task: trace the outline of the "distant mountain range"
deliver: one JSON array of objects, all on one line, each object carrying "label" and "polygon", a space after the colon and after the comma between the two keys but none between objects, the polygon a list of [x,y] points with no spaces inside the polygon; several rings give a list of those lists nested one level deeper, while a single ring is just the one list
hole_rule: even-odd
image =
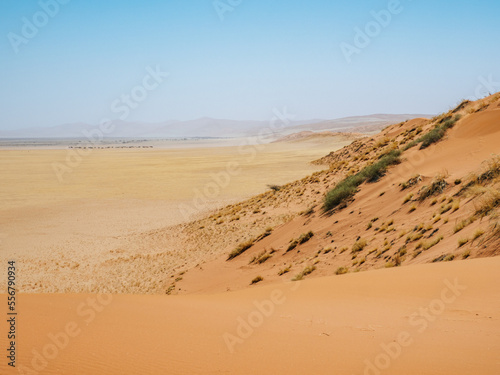
[{"label": "distant mountain range", "polygon": [[[271,135],[273,132],[270,121],[242,121],[206,118],[201,118],[196,120],[184,121],[168,121],[160,123],[113,121],[113,131],[103,135],[107,138],[192,138],[196,137],[211,138],[230,138],[254,136],[261,132]],[[330,120],[291,121],[281,126],[279,120],[275,122],[280,129],[279,136],[305,131],[366,132],[376,131],[388,125],[418,117],[432,117],[428,115],[407,114],[378,114],[374,115],[350,117]],[[98,127],[83,123],[72,123],[43,128],[33,128],[5,131],[0,131],[0,138],[85,138],[87,134]]]}]

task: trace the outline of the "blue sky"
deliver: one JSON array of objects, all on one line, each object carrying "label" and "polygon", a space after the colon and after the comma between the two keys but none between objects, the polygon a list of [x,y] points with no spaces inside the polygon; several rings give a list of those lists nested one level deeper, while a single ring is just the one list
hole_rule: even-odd
[{"label": "blue sky", "polygon": [[[1,0],[0,7],[0,129],[46,126],[75,122],[97,123],[104,118],[118,118],[121,114],[112,111],[111,105],[141,85],[150,67],[169,73],[168,77],[130,110],[125,119],[131,121],[189,120],[205,116],[218,118],[267,120],[273,117],[273,108],[286,108],[299,119],[330,118],[377,113],[442,113],[462,98],[475,96],[484,80],[492,76],[495,90],[500,92],[500,2],[491,0],[461,1],[400,0],[398,14],[391,14],[390,22],[376,30],[372,12],[388,11],[390,1],[274,0],[221,0],[218,4],[232,10],[219,17],[212,0],[110,0],[62,1]],[[364,31],[371,21],[373,38],[348,63],[340,47],[344,43],[355,46],[356,27]],[[25,21],[41,24],[36,35],[13,47],[13,34],[22,38]],[[59,9],[45,22],[41,3],[57,2]]]}]

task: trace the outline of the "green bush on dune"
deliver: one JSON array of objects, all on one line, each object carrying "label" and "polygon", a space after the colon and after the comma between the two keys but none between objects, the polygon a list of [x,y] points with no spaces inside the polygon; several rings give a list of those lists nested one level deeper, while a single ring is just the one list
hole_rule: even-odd
[{"label": "green bush on dune", "polygon": [[449,117],[442,119],[435,128],[430,131],[416,140],[409,143],[405,146],[404,151],[415,146],[418,144],[421,144],[420,149],[424,149],[437,142],[443,138],[447,130],[451,128],[459,121],[461,117],[459,114],[453,117],[454,118]]},{"label": "green bush on dune", "polygon": [[380,158],[379,161],[364,168],[363,170],[356,174],[346,178],[340,182],[329,192],[327,194],[324,201],[324,207],[325,211],[329,211],[338,206],[356,194],[358,186],[365,182],[375,182],[385,174],[389,166],[400,163],[401,150],[392,150]]}]

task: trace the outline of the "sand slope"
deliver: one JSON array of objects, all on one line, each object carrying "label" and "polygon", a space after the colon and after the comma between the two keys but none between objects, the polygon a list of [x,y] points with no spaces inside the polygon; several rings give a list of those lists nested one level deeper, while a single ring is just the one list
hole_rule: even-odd
[{"label": "sand slope", "polygon": [[[39,374],[349,374],[379,374],[378,369],[366,370],[367,363],[384,367],[383,374],[451,374],[455,375],[468,374],[495,375],[500,373],[500,257],[382,270],[253,288],[238,292],[199,296],[113,296],[110,300],[101,298],[94,309],[86,300],[96,295],[19,295],[21,315],[20,319],[19,363],[32,368],[33,350],[51,355],[48,334],[62,333],[69,322],[74,322],[79,331]],[[240,341],[237,333],[242,320],[254,324]],[[18,373],[7,369],[3,358],[0,363],[0,374]],[[225,341],[229,334],[239,342],[228,346]],[[385,355],[382,345],[388,346],[394,358]],[[0,347],[5,347],[6,339],[3,333],[0,337]],[[266,315],[260,312],[256,304],[264,305]],[[5,332],[5,322],[1,322],[1,331]],[[43,362],[34,363],[43,367]]]},{"label": "sand slope", "polygon": [[[176,293],[207,293],[246,288],[256,276],[264,277],[262,283],[273,283],[281,279],[289,280],[308,267],[316,267],[310,277],[333,275],[340,266],[352,272],[397,265],[396,260],[403,266],[438,261],[498,255],[500,251],[498,215],[495,210],[483,217],[474,217],[474,212],[488,196],[487,191],[500,192],[500,177],[492,178],[488,183],[476,185],[476,192],[467,192],[472,173],[480,174],[490,167],[488,163],[495,159],[498,171],[500,147],[500,111],[497,99],[486,109],[477,112],[473,102],[463,111],[463,117],[440,141],[421,151],[418,146],[410,148],[402,154],[401,163],[391,168],[386,175],[376,182],[363,184],[347,207],[334,210],[330,216],[321,210],[323,195],[330,189],[325,182],[342,176],[338,170],[323,172],[311,181],[304,181],[303,188],[324,194],[311,194],[317,201],[310,201],[311,213],[298,215],[288,222],[273,228],[273,232],[234,259],[227,261],[227,254],[236,247],[237,243],[224,254],[182,274],[182,280],[175,283]],[[434,126],[430,120],[416,119],[403,124],[392,125],[371,141],[365,138],[324,158],[330,162],[352,160],[356,163],[367,162],[359,156],[369,155],[367,144],[384,144],[391,148],[391,139],[402,143],[404,135],[416,127],[427,127],[422,133]],[[441,174],[447,182],[446,188],[425,200],[418,200],[420,192]],[[291,241],[310,231],[315,234],[310,240],[287,252]],[[403,189],[401,185],[417,175],[419,179],[416,184]],[[357,240],[364,240],[366,244],[358,253],[352,250]],[[260,264],[253,260],[265,253],[270,258]],[[465,221],[464,227],[458,231],[456,226]],[[286,268],[290,269],[290,273],[280,274]],[[329,172],[335,176],[325,176]]]}]

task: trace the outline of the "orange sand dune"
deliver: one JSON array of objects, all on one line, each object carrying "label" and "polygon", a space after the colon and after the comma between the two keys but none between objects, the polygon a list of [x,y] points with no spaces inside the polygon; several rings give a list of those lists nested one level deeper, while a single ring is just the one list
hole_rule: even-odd
[{"label": "orange sand dune", "polygon": [[420,151],[416,148],[411,149],[406,156],[407,162],[403,165],[395,169],[395,173],[399,173],[406,177],[417,171],[423,175],[432,176],[439,171],[447,171],[451,177],[462,177],[467,173],[474,171],[483,161],[487,160],[500,152],[500,109],[495,109],[473,114],[467,117],[454,128],[449,131],[448,138],[424,151]]},{"label": "orange sand dune", "polygon": [[[346,267],[350,272],[390,266],[394,258],[385,258],[403,249],[405,256],[400,264],[406,266],[424,262],[431,262],[442,257],[450,256],[456,260],[471,256],[489,256],[499,253],[498,234],[489,241],[487,236],[476,241],[471,240],[477,230],[487,231],[494,226],[496,215],[478,220],[459,231],[455,230],[455,226],[472,215],[480,200],[473,197],[456,197],[471,173],[481,171],[487,161],[500,152],[500,110],[496,106],[490,109],[465,115],[446,135],[442,140],[422,150],[415,146],[402,154],[402,162],[390,169],[386,176],[377,182],[361,185],[353,201],[344,209],[339,209],[331,215],[323,214],[320,201],[311,215],[301,215],[282,225],[275,227],[269,236],[257,242],[243,254],[228,262],[227,255],[237,244],[219,257],[210,259],[181,275],[183,279],[176,283],[177,293],[209,293],[246,288],[257,275],[263,278],[262,283],[272,283],[279,279],[290,279],[306,268],[315,265],[314,273],[307,277],[333,275],[339,267]],[[445,175],[448,182],[448,189],[441,195],[436,195],[440,200],[439,204],[416,200],[420,189],[439,174]],[[423,119],[414,119],[405,124],[392,126],[377,137],[395,138],[406,129],[424,125],[430,121]],[[420,225],[430,228],[421,242],[430,241],[442,236],[435,245],[419,252],[419,241],[408,241],[408,236]],[[290,242],[308,231],[314,232],[314,238],[291,251],[287,251]],[[451,197],[457,201],[457,210],[443,212],[443,219],[438,214],[442,203]],[[401,189],[400,185],[416,175],[420,175],[423,181],[410,189]],[[367,243],[360,255],[353,254],[353,245],[362,237]],[[252,262],[257,256],[272,251],[272,256],[265,263],[259,264]],[[394,230],[388,231],[375,229],[392,220]],[[458,245],[458,240],[467,239],[467,245]],[[367,228],[375,217],[377,223]],[[290,273],[280,274],[287,267]],[[415,210],[410,212],[411,205],[415,205]],[[455,185],[455,180],[464,181]]]},{"label": "orange sand dune", "polygon": [[[27,295],[19,295],[18,347],[18,371],[7,367],[5,355],[0,361],[1,374],[209,374],[435,374],[469,374],[496,375],[500,373],[500,257],[388,269],[251,288],[242,291],[213,295],[163,296]],[[0,341],[2,349],[6,348],[6,321],[2,319]],[[60,345],[59,349],[51,343],[55,340]]]}]

